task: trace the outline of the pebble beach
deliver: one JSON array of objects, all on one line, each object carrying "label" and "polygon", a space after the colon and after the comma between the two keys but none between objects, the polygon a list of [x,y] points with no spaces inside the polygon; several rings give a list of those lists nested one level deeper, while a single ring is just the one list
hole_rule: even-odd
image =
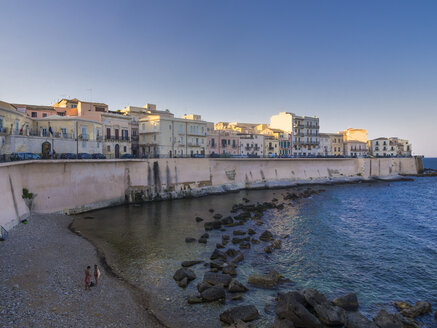
[{"label": "pebble beach", "polygon": [[[1,327],[154,327],[163,327],[148,310],[145,297],[105,269],[96,250],[88,241],[73,233],[68,229],[73,218],[60,214],[33,215],[26,225],[21,223],[9,231],[8,239],[0,243],[0,309]],[[84,287],[84,271],[87,265],[93,266],[98,263],[102,275],[98,285],[87,292]]]}]

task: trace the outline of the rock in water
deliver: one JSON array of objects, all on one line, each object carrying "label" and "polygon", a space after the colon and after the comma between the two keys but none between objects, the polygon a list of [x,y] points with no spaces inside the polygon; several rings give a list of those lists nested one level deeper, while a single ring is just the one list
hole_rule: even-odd
[{"label": "rock in water", "polygon": [[411,318],[415,318],[421,315],[423,315],[432,312],[432,308],[430,303],[422,301],[418,301],[414,306],[407,302],[394,302],[395,307],[400,311],[400,313],[406,317]]},{"label": "rock in water", "polygon": [[192,237],[186,237],[185,240],[186,243],[191,243],[196,241],[196,239]]},{"label": "rock in water", "polygon": [[271,245],[273,248],[277,249],[281,249],[282,245],[282,244],[281,240],[274,240]]},{"label": "rock in water", "polygon": [[228,291],[232,293],[237,292],[245,292],[249,289],[237,280],[233,279],[230,283],[228,289]]},{"label": "rock in water", "polygon": [[303,290],[302,294],[307,302],[312,306],[317,316],[321,322],[329,326],[342,326],[344,322],[344,310],[337,306],[332,305],[326,298],[325,296],[316,290],[311,288]]},{"label": "rock in water", "polygon": [[186,277],[188,280],[189,281],[194,280],[196,277],[195,273],[192,270],[184,268],[179,268],[175,273],[173,277],[175,281],[180,281]]},{"label": "rock in water", "polygon": [[210,272],[206,272],[204,275],[204,277],[203,281],[204,281],[212,285],[222,285],[225,287],[227,287],[231,281],[232,279],[232,277],[230,275],[226,274]]},{"label": "rock in water", "polygon": [[188,303],[191,304],[197,304],[202,302],[202,299],[200,297],[194,296],[193,297],[189,297],[188,299]]},{"label": "rock in water", "polygon": [[403,328],[403,325],[401,320],[396,315],[387,313],[385,310],[381,310],[373,319],[376,325],[380,328]]},{"label": "rock in water", "polygon": [[217,213],[213,215],[213,218],[217,220],[221,219],[223,216],[221,214]]},{"label": "rock in water", "polygon": [[204,261],[197,260],[194,260],[190,261],[184,261],[181,263],[182,267],[188,267],[202,263]]},{"label": "rock in water", "polygon": [[215,249],[210,257],[211,260],[220,259],[226,260],[227,255],[223,252],[217,249]]},{"label": "rock in water", "polygon": [[275,287],[278,283],[280,278],[280,274],[277,271],[273,270],[266,274],[253,274],[249,275],[248,279],[248,283],[254,285],[258,287],[267,288],[271,288]]},{"label": "rock in water", "polygon": [[275,310],[276,314],[280,320],[286,319],[292,322],[295,327],[304,328],[321,328],[322,325],[318,319],[310,312],[305,308],[305,299],[299,292],[294,291],[283,294],[279,294],[278,303]]},{"label": "rock in water", "polygon": [[223,286],[213,286],[209,288],[208,288],[201,292],[200,297],[201,295],[202,300],[209,302],[220,300],[225,300],[226,296],[225,290]]},{"label": "rock in water", "polygon": [[209,288],[213,286],[214,285],[207,283],[209,282],[204,281],[197,283],[197,288],[199,292],[200,293]]},{"label": "rock in water", "polygon": [[259,315],[258,311],[255,306],[251,305],[246,305],[242,306],[238,306],[227,309],[227,310],[220,314],[220,320],[226,323],[231,324],[232,324],[240,320],[244,321],[245,322],[251,321],[256,319],[260,316]]},{"label": "rock in water", "polygon": [[198,241],[198,243],[201,243],[206,244],[208,240],[205,238],[200,238]]},{"label": "rock in water", "polygon": [[201,218],[201,217],[197,217],[195,218],[196,222],[200,222],[204,220]]},{"label": "rock in water", "polygon": [[182,288],[183,288],[187,287],[188,283],[188,281],[187,277],[184,277],[182,280],[178,281],[178,286]]},{"label": "rock in water", "polygon": [[268,230],[265,231],[260,235],[259,239],[262,241],[267,242],[273,240],[273,234]]},{"label": "rock in water", "polygon": [[342,308],[347,311],[357,311],[359,306],[357,297],[355,293],[348,293],[339,297],[338,297],[332,301],[333,304]]},{"label": "rock in water", "polygon": [[370,320],[365,317],[365,316],[358,312],[346,312],[345,317],[345,323],[344,323],[346,328],[377,328],[376,324]]}]

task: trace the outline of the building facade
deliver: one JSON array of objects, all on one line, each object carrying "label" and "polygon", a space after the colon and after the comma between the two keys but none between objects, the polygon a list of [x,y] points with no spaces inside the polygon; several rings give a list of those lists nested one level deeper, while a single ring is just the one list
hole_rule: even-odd
[{"label": "building facade", "polygon": [[404,139],[400,139],[396,137],[389,138],[382,137],[368,141],[368,147],[370,155],[377,157],[393,157],[398,156],[407,157],[411,156],[412,152],[412,148],[408,141]]},{"label": "building facade", "polygon": [[282,112],[277,115],[272,116],[270,120],[270,128],[283,130],[291,135],[291,140],[292,156],[316,156],[319,152],[319,145],[320,141],[319,136],[319,117],[299,116],[293,113],[286,112]]},{"label": "building facade", "polygon": [[246,157],[264,157],[264,135],[247,133],[249,134],[239,133],[238,135],[240,139],[240,155]]},{"label": "building facade", "polygon": [[139,120],[139,131],[140,139],[139,143],[141,156],[148,157],[201,157],[206,155],[208,126],[207,122],[202,120],[200,115],[187,115],[186,118],[175,118],[173,114],[169,113],[150,115]]},{"label": "building facade", "polygon": [[280,155],[280,147],[279,140],[272,136],[267,136],[267,134],[264,138],[264,156],[267,157],[279,157]]},{"label": "building facade", "polygon": [[207,156],[213,156],[218,155],[227,157],[240,155],[240,138],[236,133],[227,131],[218,130],[214,130],[209,132],[207,136]]}]

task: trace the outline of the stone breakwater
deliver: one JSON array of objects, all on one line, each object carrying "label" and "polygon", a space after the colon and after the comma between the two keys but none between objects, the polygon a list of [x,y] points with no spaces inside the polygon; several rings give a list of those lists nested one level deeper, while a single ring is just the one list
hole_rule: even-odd
[{"label": "stone breakwater", "polygon": [[[420,300],[414,305],[408,302],[396,301],[392,303],[400,313],[388,313],[385,309],[381,309],[372,320],[360,313],[357,295],[353,293],[347,293],[330,301],[316,289],[308,288],[302,290],[282,291],[281,284],[289,281],[273,268],[264,273],[249,274],[247,281],[238,280],[238,267],[245,259],[254,244],[263,244],[266,256],[281,249],[282,241],[290,235],[275,236],[271,231],[262,229],[264,222],[264,212],[272,209],[282,210],[287,206],[293,206],[302,199],[324,192],[324,190],[305,188],[286,192],[270,201],[252,203],[248,198],[243,198],[243,203],[234,204],[231,210],[232,215],[224,217],[213,208],[209,209],[213,216],[213,221],[205,221],[200,216],[193,219],[204,226],[206,232],[197,239],[190,236],[185,239],[185,243],[208,243],[211,234],[221,234],[221,242],[216,244],[207,262],[196,259],[189,259],[181,263],[181,267],[174,273],[173,278],[179,287],[184,289],[191,283],[196,281],[197,277],[195,273],[190,267],[203,265],[205,269],[204,278],[197,283],[198,295],[187,295],[187,303],[194,307],[199,303],[217,302],[227,304],[244,299],[244,294],[251,288],[279,289],[274,305],[275,320],[271,323],[274,328],[310,328],[335,327],[358,328],[419,328],[420,324],[414,318],[432,314],[431,304]],[[249,323],[259,318],[261,310],[250,304],[229,307],[221,313],[218,319],[222,322],[236,328],[257,326]],[[261,230],[244,227],[249,221],[253,221]],[[267,307],[263,311],[269,311]],[[435,315],[437,321],[437,311]]]},{"label": "stone breakwater", "polygon": [[36,195],[33,204],[33,211],[39,213],[63,212],[69,214],[79,213],[95,209],[122,204],[128,202],[138,202],[151,200],[196,197],[245,189],[275,188],[288,187],[299,184],[354,182],[378,178],[395,178],[400,174],[417,174],[422,169],[421,158],[391,158],[371,159],[367,158],[327,159],[208,159],[164,159],[142,160],[61,160],[31,161],[0,164],[0,202],[3,206],[0,215],[0,225],[8,230],[28,214],[28,209],[22,197],[23,188]]}]

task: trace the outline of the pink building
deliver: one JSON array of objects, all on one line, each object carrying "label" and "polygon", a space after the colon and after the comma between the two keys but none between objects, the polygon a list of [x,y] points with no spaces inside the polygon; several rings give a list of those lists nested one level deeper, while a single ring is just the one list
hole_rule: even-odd
[{"label": "pink building", "polygon": [[208,134],[207,153],[208,156],[220,155],[229,156],[235,156],[239,155],[239,136],[235,133],[227,131],[219,130],[213,130]]}]

